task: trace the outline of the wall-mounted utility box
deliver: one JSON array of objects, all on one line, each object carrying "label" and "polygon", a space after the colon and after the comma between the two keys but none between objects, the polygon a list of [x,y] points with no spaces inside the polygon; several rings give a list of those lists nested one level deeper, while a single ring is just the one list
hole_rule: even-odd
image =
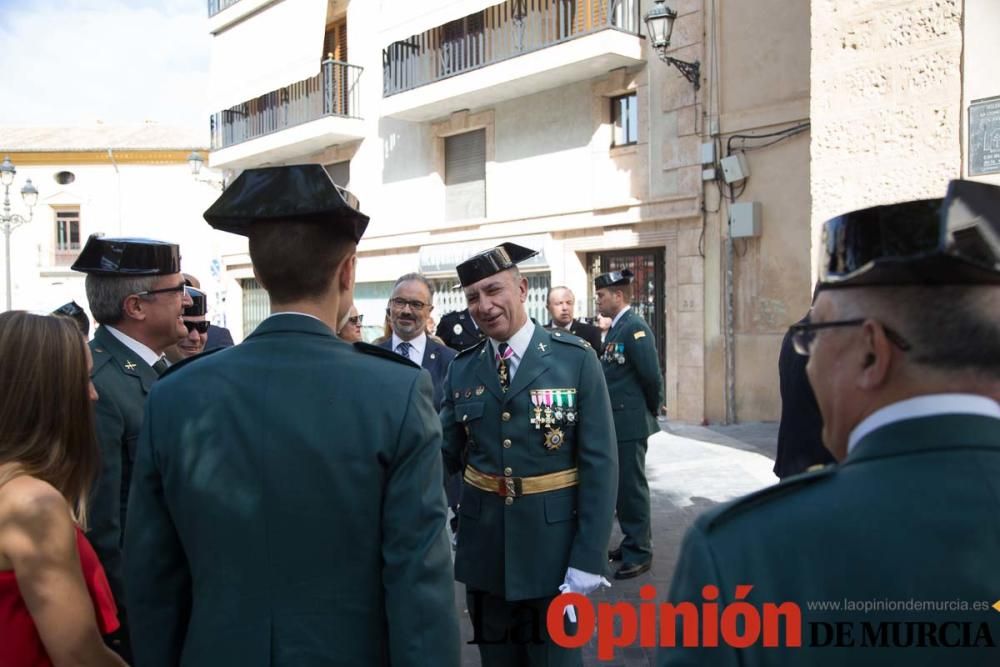
[{"label": "wall-mounted utility box", "polygon": [[761,202],[740,202],[731,204],[729,211],[730,227],[730,238],[738,238],[759,237],[761,232]]},{"label": "wall-mounted utility box", "polygon": [[701,144],[700,148],[701,162],[702,165],[713,165],[715,162],[715,142],[707,142]]},{"label": "wall-mounted utility box", "polygon": [[750,174],[749,167],[744,153],[736,153],[721,159],[721,165],[724,179],[726,183],[731,184],[739,182],[746,179]]}]

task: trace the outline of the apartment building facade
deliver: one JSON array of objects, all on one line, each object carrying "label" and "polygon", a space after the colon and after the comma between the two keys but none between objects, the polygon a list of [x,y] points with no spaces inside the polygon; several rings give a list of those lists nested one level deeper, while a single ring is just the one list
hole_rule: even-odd
[{"label": "apartment building facade", "polygon": [[[436,282],[435,317],[464,306],[453,267],[471,254],[508,239],[541,251],[527,266],[530,314],[545,323],[545,295],[550,286],[567,285],[576,293],[578,316],[594,316],[592,276],[628,266],[638,275],[635,306],[656,332],[670,417],[692,422],[776,419],[780,410],[776,365],[782,335],[809,307],[819,226],[830,212],[910,193],[913,187],[880,192],[876,185],[904,172],[905,155],[883,155],[857,172],[844,160],[843,147],[881,141],[837,120],[838,114],[879,115],[879,108],[841,103],[855,95],[873,101],[851,72],[851,63],[877,71],[886,54],[944,50],[966,77],[944,67],[922,93],[947,102],[948,116],[911,118],[917,132],[941,122],[934,136],[949,146],[944,169],[926,171],[917,189],[940,192],[945,177],[967,173],[960,148],[969,96],[1000,95],[986,70],[988,25],[997,20],[988,0],[870,0],[790,2],[783,0],[668,0],[676,15],[669,45],[662,54],[652,47],[643,19],[658,3],[652,0],[209,0],[209,30],[213,34],[211,166],[234,173],[252,166],[313,162],[325,164],[335,181],[354,191],[373,220],[359,248],[356,302],[373,334],[379,330],[393,279],[408,271],[422,271]],[[224,257],[230,320],[247,332],[266,314],[266,297],[253,280],[248,256],[243,252]],[[881,22],[886,17],[923,16],[927,32],[911,31],[886,42]],[[849,33],[865,26],[877,28],[860,47],[850,47]],[[690,78],[660,55],[700,68]],[[963,22],[963,11],[985,22],[974,28]]]}]

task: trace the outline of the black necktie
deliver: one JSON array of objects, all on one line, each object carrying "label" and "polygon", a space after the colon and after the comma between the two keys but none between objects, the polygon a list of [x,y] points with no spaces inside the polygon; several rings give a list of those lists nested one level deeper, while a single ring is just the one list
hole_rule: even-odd
[{"label": "black necktie", "polygon": [[501,388],[505,392],[509,389],[510,381],[510,372],[509,360],[513,355],[513,351],[506,342],[498,344],[496,356],[498,377]]},{"label": "black necktie", "polygon": [[165,357],[161,357],[158,361],[154,363],[152,367],[159,377],[166,371],[169,365]]}]

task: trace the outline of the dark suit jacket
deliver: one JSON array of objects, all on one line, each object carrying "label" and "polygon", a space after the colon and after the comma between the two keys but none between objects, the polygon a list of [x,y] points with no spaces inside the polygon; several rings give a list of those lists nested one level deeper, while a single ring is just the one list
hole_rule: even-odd
[{"label": "dark suit jacket", "polygon": [[[974,639],[982,622],[988,624],[994,643],[1000,639],[1000,615],[990,608],[1000,592],[1000,540],[996,526],[1000,508],[1000,419],[973,415],[941,415],[897,421],[877,429],[861,439],[842,464],[795,476],[776,485],[715,508],[700,516],[685,537],[668,599],[673,605],[690,600],[701,610],[703,587],[712,583],[719,588],[719,616],[734,600],[737,585],[753,586],[746,600],[760,611],[762,603],[796,602],[801,608],[802,648],[764,648],[761,642],[745,649],[719,648],[705,649],[660,648],[657,665],[713,666],[806,665],[818,667],[907,665],[922,666],[960,664],[964,667],[997,665],[997,649],[916,647],[917,630],[909,634],[905,622],[936,622],[935,633],[946,631],[946,642],[962,641],[962,626],[944,628],[940,625],[968,622]],[[900,621],[899,638],[913,637],[913,648],[875,647],[860,648],[811,648],[811,624],[828,623],[836,634],[838,621],[849,625],[852,640],[860,647],[867,621],[877,633],[879,621]],[[965,601],[970,610],[872,610],[868,613],[810,610],[807,601],[846,601]],[[820,626],[819,641],[829,641],[827,630]],[[973,602],[986,603],[986,609],[972,611]],[[890,639],[895,631],[889,625],[882,627]]]},{"label": "dark suit jacket", "polygon": [[270,316],[242,344],[179,363],[160,379],[149,398],[132,489],[126,545],[126,593],[131,609],[133,644],[137,666],[236,665],[247,667],[318,665],[459,665],[459,639],[442,476],[440,421],[433,409],[431,379],[408,361],[371,345],[343,343],[325,324],[303,315]]},{"label": "dark suit jacket", "polygon": [[224,327],[212,325],[208,328],[207,338],[205,346],[205,350],[210,350],[222,347],[230,347],[235,345],[230,331]]},{"label": "dark suit jacket", "polygon": [[[595,351],[599,356],[602,351],[602,333],[599,327],[574,319],[570,325],[569,332],[585,340]],[[565,330],[550,321],[546,328],[553,330],[560,329]]]},{"label": "dark suit jacket", "polygon": [[[460,353],[452,363],[445,385],[445,401],[440,413],[444,434],[444,456],[449,472],[461,471],[464,461],[485,474],[527,477],[579,468],[579,486],[514,498],[509,506],[497,492],[488,493],[466,484],[463,489],[454,578],[472,587],[512,601],[555,596],[569,566],[591,573],[603,574],[607,566],[607,549],[617,494],[618,462],[608,396],[598,360],[578,337],[537,327],[506,393],[500,387],[489,340]],[[565,439],[557,448],[546,448],[547,427],[534,428],[531,389],[574,389],[578,419],[559,425]]]},{"label": "dark suit jacket", "polygon": [[[613,410],[616,434],[619,441],[643,440],[660,430],[656,417],[659,413],[659,407],[664,404],[664,383],[653,333],[643,318],[630,308],[607,333],[601,358]],[[613,351],[617,344],[623,359],[614,357]]]},{"label": "dark suit jacket", "polygon": [[[435,410],[439,410],[443,399],[443,386],[448,366],[457,353],[447,346],[442,345],[427,337],[421,366],[430,373],[434,389],[433,400]],[[387,340],[378,343],[379,347],[392,351],[392,337],[391,333]]]},{"label": "dark suit jacket", "polygon": [[90,498],[88,537],[101,561],[121,611],[125,609],[121,558],[128,496],[147,395],[158,377],[152,367],[116,338],[102,325],[97,328],[93,340],[89,343],[93,357],[92,379],[99,396],[95,409],[97,438],[101,453],[101,470]]},{"label": "dark suit jacket", "polygon": [[777,448],[774,471],[780,479],[803,472],[813,465],[834,463],[834,458],[822,443],[822,419],[815,396],[806,374],[807,357],[796,353],[792,342],[791,329],[783,337],[778,366],[782,407],[777,440]]}]

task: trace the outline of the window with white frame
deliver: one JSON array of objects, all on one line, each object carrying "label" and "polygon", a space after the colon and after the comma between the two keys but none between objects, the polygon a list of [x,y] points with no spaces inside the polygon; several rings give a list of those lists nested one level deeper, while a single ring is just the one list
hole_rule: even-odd
[{"label": "window with white frame", "polygon": [[69,257],[75,257],[79,252],[81,247],[80,210],[78,206],[72,207],[60,207],[55,209],[55,242],[54,247],[56,256],[64,258]]}]

